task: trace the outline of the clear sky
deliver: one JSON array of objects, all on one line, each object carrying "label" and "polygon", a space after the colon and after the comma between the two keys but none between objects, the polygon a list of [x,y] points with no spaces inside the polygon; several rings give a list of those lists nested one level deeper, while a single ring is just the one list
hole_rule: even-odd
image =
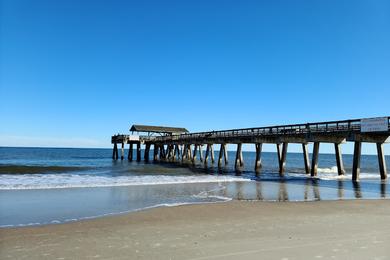
[{"label": "clear sky", "polygon": [[[110,147],[110,136],[115,133],[126,133],[132,123],[182,126],[194,131],[236,128],[390,115],[390,0],[352,1],[286,1],[230,1],[226,0],[160,1],[0,0],[0,146]],[[330,146],[324,146],[320,152],[334,152]],[[374,152],[373,147],[369,146],[364,152]],[[345,150],[350,153],[351,147],[347,145]]]}]

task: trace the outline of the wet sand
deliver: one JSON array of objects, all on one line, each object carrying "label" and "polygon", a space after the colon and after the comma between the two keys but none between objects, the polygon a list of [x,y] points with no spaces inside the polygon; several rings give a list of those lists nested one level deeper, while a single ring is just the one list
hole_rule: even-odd
[{"label": "wet sand", "polygon": [[7,259],[179,259],[386,259],[390,258],[390,200],[353,200],[351,201],[282,202],[236,201],[225,203],[158,208],[130,214],[64,224],[22,228],[0,229],[0,259]]}]

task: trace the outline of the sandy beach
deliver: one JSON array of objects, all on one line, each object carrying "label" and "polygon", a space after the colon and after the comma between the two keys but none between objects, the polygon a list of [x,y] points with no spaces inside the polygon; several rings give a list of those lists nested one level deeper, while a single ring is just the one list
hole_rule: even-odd
[{"label": "sandy beach", "polygon": [[390,204],[388,200],[354,200],[348,201],[293,202],[242,202],[234,201],[226,203],[191,205],[159,208],[122,215],[64,224],[22,228],[0,229],[0,259],[86,259],[90,258],[115,259],[286,259],[390,259],[390,249],[387,245],[390,241]]}]

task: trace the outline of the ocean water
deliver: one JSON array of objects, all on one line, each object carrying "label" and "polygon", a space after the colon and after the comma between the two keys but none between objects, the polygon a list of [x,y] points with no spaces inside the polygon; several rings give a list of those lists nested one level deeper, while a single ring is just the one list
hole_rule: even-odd
[{"label": "ocean water", "polygon": [[360,182],[351,182],[352,155],[342,155],[347,173],[344,177],[338,177],[334,154],[319,154],[319,177],[313,178],[304,174],[303,155],[298,153],[287,153],[286,177],[280,178],[278,172],[277,154],[264,152],[262,156],[263,167],[258,175],[254,171],[255,152],[244,152],[244,169],[238,173],[234,169],[235,152],[229,152],[229,164],[221,169],[210,164],[206,167],[200,162],[191,166],[181,164],[132,162],[111,159],[112,149],[71,149],[49,148],[10,148],[0,147],[0,227],[10,227],[61,223],[135,211],[162,206],[172,206],[185,204],[222,202],[232,200],[299,201],[353,199],[369,199],[388,198],[390,190],[386,181],[381,181],[379,177],[377,157],[370,155],[362,155]]}]

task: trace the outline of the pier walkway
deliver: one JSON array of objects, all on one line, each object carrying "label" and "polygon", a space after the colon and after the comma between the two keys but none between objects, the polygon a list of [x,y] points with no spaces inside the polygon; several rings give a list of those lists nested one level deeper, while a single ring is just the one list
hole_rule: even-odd
[{"label": "pier walkway", "polygon": [[[214,151],[214,146],[219,144],[218,167],[228,164],[227,144],[236,144],[235,169],[240,170],[245,166],[242,153],[242,144],[254,144],[256,149],[255,171],[259,172],[261,168],[261,153],[263,144],[275,144],[277,149],[280,176],[284,176],[287,151],[289,143],[297,143],[302,145],[305,172],[313,177],[317,175],[319,148],[321,143],[334,143],[336,160],[339,175],[345,174],[342,158],[341,145],[346,142],[354,142],[354,149],[352,173],[352,180],[359,180],[361,151],[362,143],[375,143],[377,147],[379,170],[381,179],[387,179],[387,172],[383,145],[390,141],[389,117],[381,117],[379,118],[371,118],[336,121],[262,127],[191,133],[183,128],[140,126],[135,125],[129,130],[141,133],[147,133],[147,135],[114,135],[111,140],[114,145],[113,154],[113,159],[118,159],[118,151],[117,144],[122,144],[122,160],[124,156],[124,144],[129,144],[128,160],[132,161],[133,144],[137,144],[137,160],[141,161],[141,144],[145,144],[144,159],[148,162],[151,145],[153,148],[153,161],[184,162],[195,163],[199,154],[199,160],[206,164],[215,162]],[[310,163],[308,147],[309,142],[314,144]],[[203,156],[203,146],[207,147]]]}]

